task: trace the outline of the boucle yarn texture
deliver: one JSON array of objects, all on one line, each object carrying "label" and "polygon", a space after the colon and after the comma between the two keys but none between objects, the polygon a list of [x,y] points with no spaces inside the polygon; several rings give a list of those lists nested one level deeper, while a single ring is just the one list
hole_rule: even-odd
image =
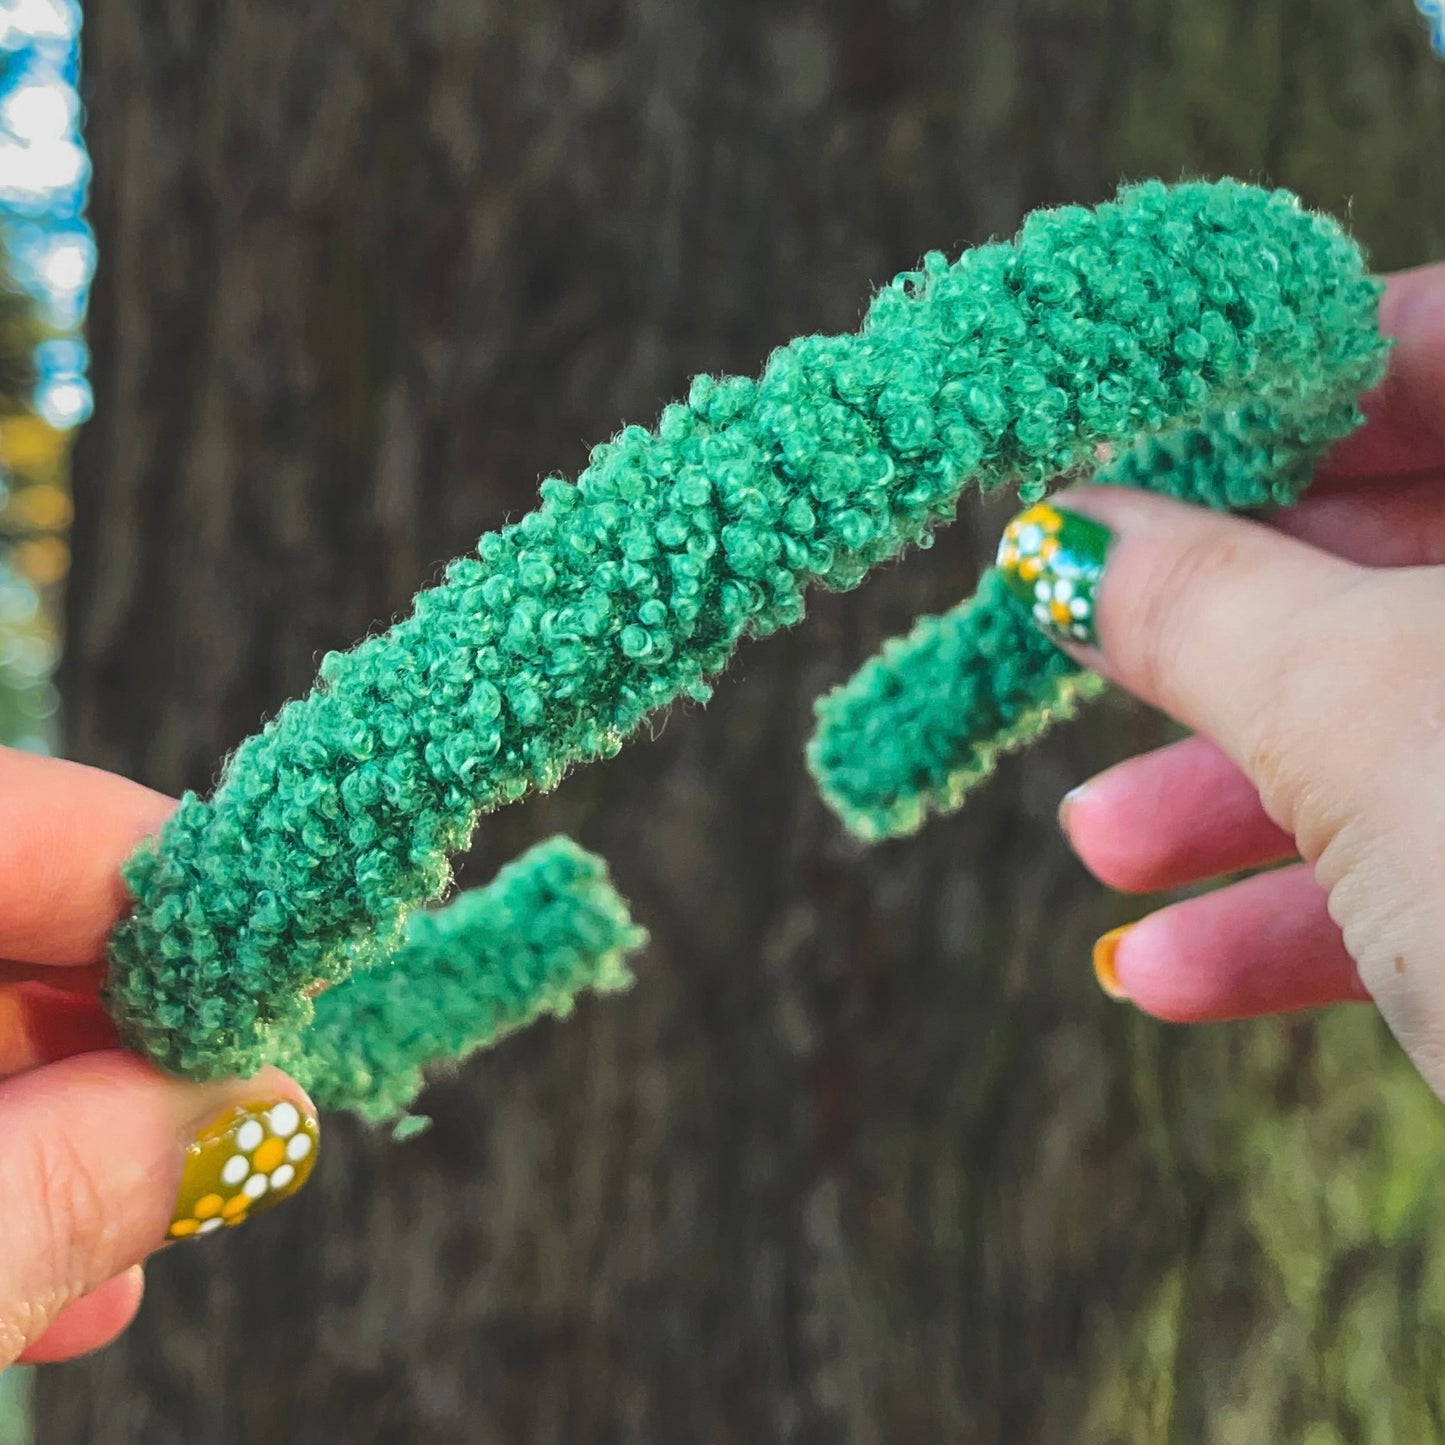
[{"label": "boucle yarn texture", "polygon": [[[487,980],[514,955],[482,944],[486,918],[471,914],[478,948],[429,946],[441,925],[407,920],[448,886],[448,856],[465,846],[481,814],[556,784],[572,766],[612,755],[649,715],[682,697],[704,700],[738,643],[800,621],[807,587],[847,588],[952,517],[963,488],[1017,482],[1027,499],[1111,456],[1105,476],[1218,506],[1247,507],[1294,498],[1319,452],[1357,423],[1356,396],[1381,373],[1376,284],[1340,227],[1287,194],[1229,182],[1126,186],[1110,204],[1035,212],[1016,238],[949,259],[935,253],[876,293],[857,334],[801,337],[773,352],[759,379],[699,377],[651,431],[631,426],[595,451],[579,479],[544,481],[539,508],[454,562],[401,623],[323,661],[316,686],[234,751],[209,799],[187,794],[164,830],[125,867],[135,908],[112,934],[107,999],[125,1041],[177,1073],[206,1079],[284,1060],[322,1097],[379,1115],[403,1106],[422,1066],[535,1011],[518,993],[501,1009]],[[989,579],[972,605],[924,625],[825,705],[811,760],[829,799],[854,829],[870,837],[914,825],[929,807],[952,806],[999,748],[1027,740],[1090,688],[1072,664],[1031,630],[1019,605]],[[568,940],[562,969],[544,964],[552,939],[569,937],[564,889],[515,984],[550,1001],[581,978],[616,980],[619,957],[636,942],[619,914],[594,942]],[[524,927],[515,911],[496,914],[499,932]]]},{"label": "boucle yarn texture", "polygon": [[[997,569],[988,569],[974,598],[942,616],[922,619],[907,637],[892,640],[847,683],[817,703],[817,729],[808,749],[809,766],[826,800],[854,834],[868,841],[913,832],[934,812],[951,811],[990,772],[999,753],[1028,744],[1103,688],[1103,682],[1053,646],[1008,594]],[[1173,434],[1142,437],[1132,448],[1095,471],[1093,482],[1142,487],[1205,506],[1242,510],[1289,504],[1299,499],[1324,451],[1358,425],[1357,393],[1382,375],[1385,346],[1373,329],[1377,283],[1363,279],[1339,299],[1342,323],[1356,307],[1357,329],[1342,325],[1334,351],[1315,351],[1307,327],[1281,328],[1254,366],[1253,391],[1259,399],[1227,408]],[[1296,305],[1306,304],[1318,290],[1312,285],[1287,297]],[[1315,278],[1286,272],[1288,281]]]},{"label": "boucle yarn texture", "polygon": [[[567,1017],[580,990],[614,991],[630,984],[626,956],[645,942],[645,933],[630,920],[626,905],[611,886],[602,862],[563,837],[534,847],[502,870],[491,885],[463,892],[445,908],[411,913],[399,951],[318,997],[313,1025],[274,1060],[293,1072],[321,1109],[348,1108],[375,1122],[402,1113],[423,1086],[423,1069],[441,1059],[460,1059],[547,1014]],[[416,990],[421,989],[426,1007],[417,1008]]]}]

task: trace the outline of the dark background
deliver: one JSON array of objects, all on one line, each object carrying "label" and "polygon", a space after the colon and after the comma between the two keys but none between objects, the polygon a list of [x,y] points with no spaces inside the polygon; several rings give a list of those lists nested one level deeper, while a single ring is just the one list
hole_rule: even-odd
[{"label": "dark background", "polygon": [[[1183,1032],[1148,1022],[1098,995],[1087,962],[1092,937],[1140,908],[1092,887],[1053,829],[1054,803],[1070,782],[1160,735],[1158,722],[1118,701],[1014,762],[960,816],[868,853],[848,842],[814,796],[800,761],[813,699],[911,618],[963,595],[1008,511],[969,504],[939,547],[815,607],[803,628],[747,649],[708,710],[678,709],[648,742],[483,825],[469,878],[556,829],[604,853],[654,939],[634,990],[507,1043],[428,1095],[434,1130],[404,1147],[331,1119],[314,1184],[293,1205],[231,1238],[156,1259],[140,1323],[111,1351],[38,1377],[40,1444],[887,1442],[1415,1442],[1445,1435],[1445,1129],[1370,1013]],[[404,609],[413,590],[626,420],[649,422],[695,371],[757,371],[769,348],[798,332],[852,328],[871,290],[922,253],[1009,234],[1033,205],[1105,198],[1121,177],[1231,174],[1289,185],[1354,224],[1383,269],[1445,255],[1445,74],[1407,0],[1111,0],[249,0],[89,6],[84,55],[100,261],[91,326],[97,411],[76,456],[77,532],[63,688],[67,752],[170,789],[206,785],[223,753],[311,678],[318,655]]]}]

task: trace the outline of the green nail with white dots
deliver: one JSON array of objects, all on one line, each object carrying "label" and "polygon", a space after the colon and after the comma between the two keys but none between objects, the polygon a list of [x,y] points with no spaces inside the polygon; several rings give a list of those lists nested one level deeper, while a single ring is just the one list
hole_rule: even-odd
[{"label": "green nail with white dots", "polygon": [[1012,593],[1026,606],[1039,628],[1052,639],[1082,645],[1096,645],[1095,596],[1113,534],[1107,527],[1090,517],[1062,510],[1044,501],[1021,512],[1005,529],[996,561]]}]

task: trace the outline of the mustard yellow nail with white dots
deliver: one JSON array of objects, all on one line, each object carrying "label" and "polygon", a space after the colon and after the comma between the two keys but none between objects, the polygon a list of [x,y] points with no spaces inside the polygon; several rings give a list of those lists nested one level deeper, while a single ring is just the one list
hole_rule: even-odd
[{"label": "mustard yellow nail with white dots", "polygon": [[233,1227],[274,1207],[297,1192],[307,1180],[315,1163],[320,1130],[315,1116],[288,1099],[235,1108],[207,1128],[188,1147],[178,1199],[167,1237],[174,1239],[200,1237]]}]

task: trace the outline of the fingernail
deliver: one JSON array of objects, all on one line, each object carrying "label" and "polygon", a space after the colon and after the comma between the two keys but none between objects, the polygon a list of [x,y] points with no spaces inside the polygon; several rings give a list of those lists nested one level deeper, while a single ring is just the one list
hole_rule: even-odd
[{"label": "fingernail", "polygon": [[1094,624],[1095,596],[1113,533],[1101,523],[1082,514],[1064,511],[1044,501],[1021,512],[1005,529],[996,561],[1011,591],[1028,607],[1035,622],[1046,635],[1056,639],[1092,646],[1097,640]]},{"label": "fingernail", "polygon": [[297,1192],[307,1180],[314,1165],[320,1136],[317,1117],[288,1098],[235,1107],[206,1126],[188,1147],[179,1194],[168,1234],[173,1239],[196,1237],[234,1227],[271,1209]]},{"label": "fingernail", "polygon": [[1122,938],[1135,925],[1131,924],[1116,928],[1106,933],[1097,940],[1093,949],[1093,967],[1099,987],[1111,998],[1118,1000],[1127,1000],[1127,995],[1120,984],[1116,967],[1116,953]]},{"label": "fingernail", "polygon": [[1076,804],[1084,792],[1086,785],[1081,784],[1067,792],[1060,801],[1057,812],[1057,820],[1060,830],[1067,841],[1072,845],[1073,841],[1072,828],[1072,815]]}]

